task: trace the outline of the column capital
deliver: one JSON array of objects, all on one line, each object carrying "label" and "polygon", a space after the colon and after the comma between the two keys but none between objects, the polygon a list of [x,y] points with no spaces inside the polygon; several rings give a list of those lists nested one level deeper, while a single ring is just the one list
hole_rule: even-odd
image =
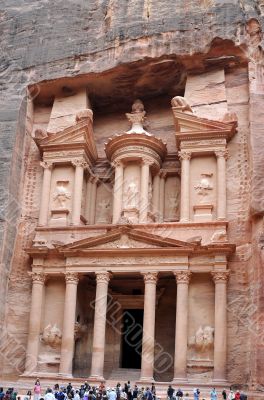
[{"label": "column capital", "polygon": [[226,271],[212,271],[211,274],[213,278],[213,280],[215,284],[219,283],[223,283],[227,282],[229,277],[230,271],[228,270]]},{"label": "column capital", "polygon": [[106,271],[107,272],[97,272],[95,273],[96,277],[96,282],[99,283],[108,283],[110,281],[111,275],[110,273]]},{"label": "column capital", "polygon": [[45,273],[41,272],[29,272],[30,277],[31,276],[33,283],[35,283],[44,284],[46,280],[47,276]]},{"label": "column capital", "polygon": [[144,280],[145,283],[149,283],[156,284],[158,279],[158,273],[156,272],[142,272],[142,273]]},{"label": "column capital", "polygon": [[165,179],[167,175],[167,171],[166,171],[162,169],[159,171],[159,176],[161,179]]},{"label": "column capital", "polygon": [[123,167],[123,163],[122,160],[115,160],[111,162],[111,166],[115,168],[119,167]]},{"label": "column capital", "polygon": [[153,164],[153,161],[147,157],[143,157],[141,161],[142,166],[143,165],[147,165],[149,166]]},{"label": "column capital", "polygon": [[75,167],[79,167],[86,168],[88,167],[88,163],[86,162],[82,159],[75,159],[71,161],[72,165]]},{"label": "column capital", "polygon": [[174,273],[176,280],[177,284],[182,283],[189,284],[191,276],[191,272],[187,270],[185,271],[174,271]]},{"label": "column capital", "polygon": [[216,157],[219,158],[225,158],[226,161],[227,159],[229,154],[227,149],[224,149],[220,150],[216,150],[215,153]]},{"label": "column capital", "polygon": [[79,278],[78,273],[72,272],[67,272],[64,274],[65,276],[66,285],[68,283],[73,283],[77,285],[78,284]]},{"label": "column capital", "polygon": [[99,178],[97,176],[93,175],[91,175],[88,179],[88,181],[92,182],[90,183],[94,183],[98,184],[99,182]]},{"label": "column capital", "polygon": [[192,152],[190,151],[184,150],[182,150],[178,152],[179,157],[181,161],[184,160],[190,160],[192,155]]},{"label": "column capital", "polygon": [[45,171],[45,169],[49,169],[51,170],[53,166],[53,162],[51,161],[42,161],[41,160],[40,165]]}]

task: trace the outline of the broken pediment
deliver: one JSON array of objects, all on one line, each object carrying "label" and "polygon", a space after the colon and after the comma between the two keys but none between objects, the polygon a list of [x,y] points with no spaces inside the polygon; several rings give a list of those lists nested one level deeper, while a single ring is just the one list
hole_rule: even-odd
[{"label": "broken pediment", "polygon": [[94,139],[92,122],[93,120],[93,115],[92,110],[86,110],[79,118],[77,114],[76,120],[76,124],[70,127],[66,128],[60,132],[55,134],[49,134],[45,137],[41,138],[37,137],[34,138],[42,154],[43,153],[51,153],[55,151],[64,150],[62,151],[84,149],[91,162],[96,161],[97,157],[97,151]]},{"label": "broken pediment", "polygon": [[191,140],[216,139],[226,139],[228,142],[234,135],[236,133],[237,123],[235,115],[226,115],[225,121],[220,121],[210,120],[205,118],[201,118],[192,113],[179,111],[178,108],[173,107],[172,110],[173,110],[174,120],[176,131],[176,141],[178,146],[182,141]]}]

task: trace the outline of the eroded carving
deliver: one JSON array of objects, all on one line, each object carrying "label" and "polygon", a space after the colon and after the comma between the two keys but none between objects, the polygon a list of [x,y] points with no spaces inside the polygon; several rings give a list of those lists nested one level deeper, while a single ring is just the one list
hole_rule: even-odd
[{"label": "eroded carving", "polygon": [[205,327],[200,326],[193,337],[191,339],[189,343],[190,347],[194,348],[199,355],[199,357],[205,357],[203,356],[207,355],[209,359],[209,350],[213,349],[214,343],[214,328],[209,326],[205,326]]},{"label": "eroded carving", "polygon": [[56,187],[55,192],[53,195],[53,199],[57,206],[62,209],[65,209],[66,207],[67,200],[70,200],[71,196],[70,192],[67,190],[68,184],[69,186],[69,181],[57,181],[56,183]]},{"label": "eroded carving", "polygon": [[208,197],[213,189],[213,187],[209,179],[212,178],[213,174],[211,173],[203,173],[202,175],[201,173],[201,178],[197,185],[194,186],[194,188],[199,196],[200,196],[200,203],[204,203],[208,202]]},{"label": "eroded carving", "polygon": [[171,103],[172,107],[178,109],[179,111],[193,113],[193,111],[190,105],[186,99],[184,97],[180,96],[175,96],[171,101]]},{"label": "eroded carving", "polygon": [[53,326],[50,324],[45,327],[42,335],[41,336],[41,340],[44,344],[49,346],[53,348],[56,348],[60,346],[61,344],[62,338],[62,334],[60,330],[55,323]]}]

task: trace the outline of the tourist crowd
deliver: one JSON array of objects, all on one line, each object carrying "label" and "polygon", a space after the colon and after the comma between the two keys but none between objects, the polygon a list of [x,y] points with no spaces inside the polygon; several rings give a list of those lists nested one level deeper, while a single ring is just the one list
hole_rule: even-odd
[{"label": "tourist crowd", "polygon": [[[87,381],[79,387],[73,387],[71,382],[64,386],[63,385],[55,384],[53,388],[48,388],[43,394],[39,379],[36,380],[33,390],[28,391],[26,396],[23,396],[23,400],[158,400],[156,396],[156,389],[154,384],[150,387],[139,387],[136,385],[132,386],[129,381],[122,386],[118,382],[115,388],[105,387],[103,382],[98,386],[90,386]],[[189,400],[193,397],[193,400],[204,400],[198,388],[195,388],[191,394],[183,392],[180,388],[175,390],[170,384],[167,391],[167,400]],[[247,396],[242,391],[224,390],[219,394],[214,387],[210,393],[210,400],[247,400]],[[0,387],[0,400],[22,400],[13,387],[5,391]]]}]

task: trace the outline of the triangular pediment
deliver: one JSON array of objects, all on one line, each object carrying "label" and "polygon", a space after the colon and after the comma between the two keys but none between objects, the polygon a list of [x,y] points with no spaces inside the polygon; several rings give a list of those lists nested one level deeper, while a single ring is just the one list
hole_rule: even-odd
[{"label": "triangular pediment", "polygon": [[226,122],[218,121],[213,120],[199,117],[192,113],[187,113],[173,109],[174,119],[176,130],[176,140],[185,140],[216,138],[223,137],[230,141],[232,136],[236,133],[237,121],[230,121]]},{"label": "triangular pediment", "polygon": [[162,237],[163,236],[156,235],[130,227],[125,226],[119,228],[113,229],[105,234],[94,237],[86,238],[60,247],[58,250],[63,251],[87,250],[92,249],[117,249],[140,248],[151,248],[155,249],[160,248],[167,248],[192,249],[195,245],[194,243],[186,242],[174,239]]},{"label": "triangular pediment", "polygon": [[88,118],[86,118],[79,121],[74,125],[65,129],[58,133],[54,134],[50,134],[42,139],[37,139],[37,144],[43,152],[49,152],[55,150],[59,150],[60,148],[67,149],[79,147],[85,148],[93,160],[97,160],[97,151],[94,139],[93,131],[92,120]]}]

